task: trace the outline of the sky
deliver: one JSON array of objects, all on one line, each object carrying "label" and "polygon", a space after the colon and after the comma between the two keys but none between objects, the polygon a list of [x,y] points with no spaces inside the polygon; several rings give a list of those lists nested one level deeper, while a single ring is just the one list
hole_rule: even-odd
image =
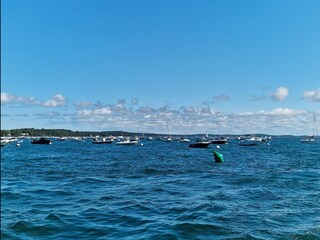
[{"label": "sky", "polygon": [[28,128],[47,128],[92,131],[121,131],[182,134],[206,133],[215,134],[247,134],[251,133],[305,135],[312,134],[314,112],[320,120],[320,1],[274,0],[174,0],[123,0],[117,1],[102,0],[1,0],[1,129]]}]

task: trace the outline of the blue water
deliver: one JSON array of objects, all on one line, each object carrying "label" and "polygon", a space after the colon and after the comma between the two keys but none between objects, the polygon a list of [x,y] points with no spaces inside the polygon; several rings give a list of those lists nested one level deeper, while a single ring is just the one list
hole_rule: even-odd
[{"label": "blue water", "polygon": [[217,148],[213,145],[206,149],[189,149],[188,143],[152,141],[143,141],[143,146],[96,145],[89,142],[62,142],[54,141],[52,145],[33,145],[25,139],[19,148],[14,143],[1,148],[1,239],[168,239],[320,239],[320,144],[301,144],[298,138],[275,138],[270,143],[252,147],[239,146],[236,141],[220,146],[219,152],[223,154],[225,162],[218,164],[214,162],[212,151]]}]

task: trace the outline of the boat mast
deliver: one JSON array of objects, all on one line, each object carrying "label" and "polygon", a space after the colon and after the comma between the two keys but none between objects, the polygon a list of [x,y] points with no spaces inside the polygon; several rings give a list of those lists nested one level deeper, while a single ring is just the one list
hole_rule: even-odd
[{"label": "boat mast", "polygon": [[169,136],[170,140],[172,138],[171,133],[168,122],[167,124],[167,129]]},{"label": "boat mast", "polygon": [[313,137],[317,136],[318,135],[318,131],[316,121],[316,115],[314,111],[313,127]]}]

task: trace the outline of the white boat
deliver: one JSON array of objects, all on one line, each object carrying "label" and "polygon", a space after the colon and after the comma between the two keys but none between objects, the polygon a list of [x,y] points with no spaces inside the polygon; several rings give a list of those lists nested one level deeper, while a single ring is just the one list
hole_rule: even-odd
[{"label": "white boat", "polygon": [[161,140],[167,142],[172,142],[172,138],[170,137],[162,137]]},{"label": "white boat", "polygon": [[178,141],[181,142],[190,142],[190,139],[186,138],[182,138]]},{"label": "white boat", "polygon": [[106,137],[100,138],[101,137],[96,137],[94,138],[92,143],[95,144],[111,144],[114,140],[110,138],[104,138]]},{"label": "white boat", "polygon": [[213,144],[227,144],[228,143],[228,139],[224,137],[218,137],[214,138],[211,142]]},{"label": "white boat", "polygon": [[57,141],[66,141],[67,139],[67,137],[60,137],[55,140]]},{"label": "white boat", "polygon": [[84,139],[80,137],[70,137],[69,140],[72,141],[79,142],[84,141]]},{"label": "white boat", "polygon": [[315,134],[319,134],[317,133],[316,118],[315,114],[314,112],[313,127],[313,135],[311,136],[306,137],[301,139],[300,142],[303,143],[314,143],[318,142],[316,140]]},{"label": "white boat", "polygon": [[218,124],[218,132],[219,136],[215,137],[211,142],[213,144],[227,144],[228,142],[228,138],[227,138],[223,136],[221,136],[220,131],[220,124]]},{"label": "white boat", "polygon": [[126,139],[124,140],[123,140],[116,142],[116,145],[137,145],[139,142],[136,140]]},{"label": "white boat", "polygon": [[253,137],[245,139],[244,139],[239,142],[239,145],[242,146],[254,146],[259,145],[262,141],[262,139],[258,137]]},{"label": "white boat", "polygon": [[1,146],[3,146],[9,143],[17,141],[17,139],[13,137],[1,137]]},{"label": "white boat", "polygon": [[307,137],[300,140],[301,143],[316,143],[315,138],[314,136],[309,136],[311,137]]},{"label": "white boat", "polygon": [[168,136],[161,137],[163,138],[160,140],[167,142],[172,142],[172,138],[170,129],[168,123],[167,126]]},{"label": "white boat", "polygon": [[0,143],[1,147],[4,146],[10,142],[8,139],[1,139],[1,145]]}]

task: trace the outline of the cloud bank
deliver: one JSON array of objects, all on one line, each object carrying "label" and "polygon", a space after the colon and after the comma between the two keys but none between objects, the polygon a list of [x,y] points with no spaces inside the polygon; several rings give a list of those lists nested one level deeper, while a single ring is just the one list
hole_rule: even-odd
[{"label": "cloud bank", "polygon": [[220,129],[222,133],[238,134],[253,133],[286,134],[292,134],[292,132],[308,132],[311,127],[312,113],[302,109],[280,108],[276,108],[269,111],[262,110],[251,112],[225,113],[214,108],[206,106],[182,106],[177,109],[173,109],[168,105],[156,108],[148,106],[143,106],[133,109],[125,105],[119,107],[118,104],[95,107],[93,103],[90,109],[86,108],[77,111],[75,115],[74,121],[88,127],[94,123],[94,124],[106,130],[118,130],[139,131],[159,133],[168,133],[168,127],[172,133],[180,134],[205,133],[207,129],[208,132],[218,134]]},{"label": "cloud bank", "polygon": [[[120,99],[114,103],[92,102],[87,101],[77,102],[68,105],[67,108],[61,108],[57,111],[58,107],[66,105],[66,98],[60,94],[56,94],[50,100],[41,101],[34,97],[22,97],[6,93],[1,93],[1,104],[7,106],[11,105],[44,107],[43,109],[35,108],[24,117],[16,115],[3,114],[1,119],[15,119],[14,121],[20,124],[22,119],[24,123],[29,119],[31,127],[43,126],[46,122],[50,127],[67,128],[74,130],[119,130],[137,132],[168,133],[168,126],[172,134],[189,134],[209,132],[215,134],[221,133],[228,134],[264,133],[273,134],[310,134],[312,127],[312,112],[302,109],[285,108],[285,107],[266,110],[251,111],[247,112],[241,111],[233,113],[227,113],[206,104],[198,106],[190,106],[186,105],[175,108],[168,104],[159,107],[145,106],[141,106],[135,97],[129,100],[124,99]],[[318,92],[310,91],[306,91],[303,96],[314,101],[318,101]],[[280,90],[276,92],[277,99],[283,99],[289,92]],[[51,111],[42,111],[47,109],[55,109]],[[221,97],[227,101],[228,98]]]}]

